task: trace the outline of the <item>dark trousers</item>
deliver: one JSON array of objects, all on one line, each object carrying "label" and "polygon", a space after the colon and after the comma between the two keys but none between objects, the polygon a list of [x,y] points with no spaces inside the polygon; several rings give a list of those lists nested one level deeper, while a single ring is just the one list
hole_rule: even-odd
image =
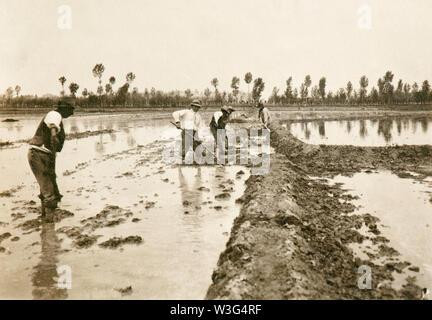
[{"label": "dark trousers", "polygon": [[189,150],[191,147],[195,153],[195,149],[203,142],[196,136],[197,131],[195,130],[187,129],[183,129],[182,132],[182,158],[184,159],[186,154]]},{"label": "dark trousers", "polygon": [[42,205],[47,208],[56,208],[58,203],[61,199],[56,180],[55,167],[55,158],[53,155],[37,150],[33,149],[29,149],[28,154],[28,160],[32,171],[35,176],[40,188],[40,193],[39,197],[42,201]]},{"label": "dark trousers", "polygon": [[[210,125],[210,130],[214,138],[214,144],[215,148],[217,147],[218,139],[218,128],[212,125]],[[225,129],[219,129],[219,135],[223,136],[224,134],[225,136],[225,149],[228,149],[228,136],[227,138]]]}]

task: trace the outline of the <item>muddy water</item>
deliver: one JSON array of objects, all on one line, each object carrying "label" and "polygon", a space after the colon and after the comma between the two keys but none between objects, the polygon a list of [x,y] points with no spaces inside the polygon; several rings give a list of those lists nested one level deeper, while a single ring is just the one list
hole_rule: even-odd
[{"label": "muddy water", "polygon": [[[401,274],[395,272],[396,284],[403,282],[403,278],[407,276],[416,276],[420,286],[432,289],[432,252],[431,248],[432,238],[432,180],[418,181],[414,179],[406,178],[402,179],[389,172],[383,171],[372,173],[357,173],[353,177],[337,176],[332,182],[343,183],[343,189],[348,189],[350,194],[359,196],[359,199],[354,201],[355,205],[360,206],[356,213],[368,213],[379,218],[379,229],[384,237],[390,240],[389,245],[400,253],[399,261],[408,261],[420,268],[420,272],[413,272],[407,269]],[[366,253],[376,251],[373,245],[367,241],[354,249],[358,255],[364,258]]]},{"label": "muddy water", "polygon": [[[0,197],[0,236],[5,235],[0,245],[3,249],[0,253],[0,299],[20,298],[27,299],[53,298],[90,299],[130,298],[135,299],[203,299],[211,281],[211,275],[228,238],[233,219],[238,215],[239,207],[234,201],[243,193],[245,180],[250,172],[241,166],[182,166],[165,164],[161,159],[162,149],[179,133],[163,120],[138,119],[132,122],[129,116],[110,116],[110,120],[103,123],[92,117],[78,117],[74,120],[77,132],[115,128],[114,133],[66,141],[63,152],[58,155],[57,168],[59,187],[64,197],[59,207],[68,211],[64,218],[52,223],[38,223],[39,207],[37,200],[38,186],[28,167],[26,158],[27,147],[24,143],[0,150],[0,192],[9,191],[9,195]],[[105,247],[99,246],[114,237],[125,239],[132,236],[142,240]],[[71,289],[58,288],[58,280],[66,277],[62,270],[71,270]],[[34,128],[11,137],[10,141],[29,138]],[[77,245],[77,238],[88,236],[96,241]],[[65,122],[67,132],[71,132],[72,125],[67,118]],[[39,119],[30,120],[36,126]],[[245,174],[237,174],[241,169]]]},{"label": "muddy water", "polygon": [[289,128],[293,135],[305,142],[313,144],[344,145],[371,146],[402,145],[404,144],[411,145],[417,145],[432,144],[432,119],[427,116],[422,118],[414,118],[367,120],[356,120],[318,121],[285,123],[285,127]]}]

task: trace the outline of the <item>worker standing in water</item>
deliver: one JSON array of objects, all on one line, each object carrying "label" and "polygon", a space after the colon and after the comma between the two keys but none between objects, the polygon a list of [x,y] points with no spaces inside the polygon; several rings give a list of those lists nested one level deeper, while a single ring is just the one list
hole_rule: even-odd
[{"label": "worker standing in water", "polygon": [[215,112],[211,120],[210,125],[210,130],[214,138],[215,144],[216,146],[218,141],[217,137],[225,135],[225,148],[228,148],[228,139],[226,135],[225,129],[226,125],[229,121],[230,116],[235,110],[230,106],[223,106],[220,111]]},{"label": "worker standing in water", "polygon": [[191,104],[189,109],[175,111],[172,115],[174,119],[176,127],[182,131],[182,160],[184,160],[187,152],[192,148],[194,152],[197,147],[202,143],[198,135],[198,131],[201,125],[202,121],[200,115],[198,113],[201,107],[201,102],[198,100],[194,100]]},{"label": "worker standing in water", "polygon": [[258,116],[258,117],[260,121],[267,130],[269,126],[271,119],[270,115],[269,110],[268,108],[264,106],[264,104],[260,102],[259,104],[258,102],[257,108],[259,109]]},{"label": "worker standing in water", "polygon": [[30,147],[28,153],[28,160],[32,171],[35,176],[40,188],[40,193],[39,197],[42,203],[42,217],[52,219],[54,211],[58,204],[61,200],[62,196],[59,191],[56,179],[55,167],[56,159],[56,153],[62,150],[66,136],[63,125],[63,119],[70,117],[74,112],[74,107],[68,100],[63,100],[58,102],[56,110],[50,111],[44,116],[39,125],[33,138],[29,141]]}]

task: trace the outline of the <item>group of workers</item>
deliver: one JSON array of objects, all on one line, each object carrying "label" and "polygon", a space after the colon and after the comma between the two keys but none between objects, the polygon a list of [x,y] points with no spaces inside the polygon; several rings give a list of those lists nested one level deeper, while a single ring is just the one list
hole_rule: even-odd
[{"label": "group of workers", "polygon": [[[172,114],[177,128],[182,130],[182,159],[184,160],[186,153],[192,148],[193,152],[202,142],[198,135],[198,130],[201,126],[202,122],[199,112],[202,103],[198,100],[194,100],[191,104],[189,109],[187,109],[176,111]],[[231,114],[236,110],[230,106],[223,106],[220,111],[216,111],[213,115],[209,126],[215,142],[219,142],[218,137],[225,139],[225,147],[228,148],[228,139],[225,131],[227,123],[229,122]],[[263,105],[263,103],[258,103],[257,107],[259,110],[258,117],[263,126],[267,129],[270,123],[270,114],[268,108]],[[188,137],[191,142],[189,146],[186,142]]]},{"label": "group of workers", "polygon": [[[56,154],[62,150],[66,137],[63,125],[63,119],[70,117],[74,114],[74,105],[69,101],[63,100],[58,103],[57,109],[49,112],[43,117],[33,137],[29,142],[30,146],[28,153],[28,160],[32,171],[40,187],[40,193],[39,197],[42,203],[42,216],[46,218],[53,217],[54,210],[62,197],[57,186],[55,168]],[[198,130],[201,126],[202,122],[199,112],[201,105],[200,100],[195,100],[190,104],[190,109],[180,110],[173,113],[173,117],[177,128],[182,130],[182,160],[187,153],[192,146],[193,152],[202,142],[198,135]],[[210,130],[215,140],[218,141],[218,135],[225,136],[225,146],[228,146],[225,129],[231,115],[235,110],[229,106],[223,106],[221,110],[214,113],[210,123]],[[261,102],[257,106],[259,110],[258,118],[266,129],[270,122],[270,116],[269,111]],[[189,145],[185,141],[193,142]]]}]

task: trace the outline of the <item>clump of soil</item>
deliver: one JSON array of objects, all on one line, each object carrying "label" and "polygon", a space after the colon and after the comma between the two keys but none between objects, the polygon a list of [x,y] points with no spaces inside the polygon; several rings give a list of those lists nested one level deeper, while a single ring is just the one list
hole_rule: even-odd
[{"label": "clump of soil", "polygon": [[94,216],[86,219],[81,220],[81,222],[84,226],[84,227],[89,229],[93,231],[100,228],[107,227],[113,227],[125,222],[127,220],[123,217],[128,217],[132,215],[132,213],[117,206],[107,205],[101,212]]},{"label": "clump of soil", "polygon": [[147,201],[145,205],[145,209],[149,209],[154,207],[156,203],[157,202]]},{"label": "clump of soil", "polygon": [[11,189],[1,192],[0,193],[0,197],[11,197],[18,191],[24,187],[22,186],[18,186],[14,188],[11,188]]},{"label": "clump of soil", "polygon": [[84,248],[88,248],[92,246],[92,245],[96,243],[97,239],[100,236],[94,235],[80,234],[75,240],[73,244],[74,244],[75,247],[80,249]]},{"label": "clump of soil", "polygon": [[99,244],[100,247],[104,248],[115,249],[124,245],[125,244],[141,244],[143,241],[141,237],[139,236],[129,236],[125,238],[119,237],[115,237],[111,238],[108,240]]},{"label": "clump of soil", "polygon": [[131,295],[133,291],[132,288],[132,286],[127,286],[129,287],[114,289],[119,292],[120,292],[122,296],[124,296]]},{"label": "clump of soil", "polygon": [[17,122],[20,120],[9,118],[2,120],[2,122]]}]

